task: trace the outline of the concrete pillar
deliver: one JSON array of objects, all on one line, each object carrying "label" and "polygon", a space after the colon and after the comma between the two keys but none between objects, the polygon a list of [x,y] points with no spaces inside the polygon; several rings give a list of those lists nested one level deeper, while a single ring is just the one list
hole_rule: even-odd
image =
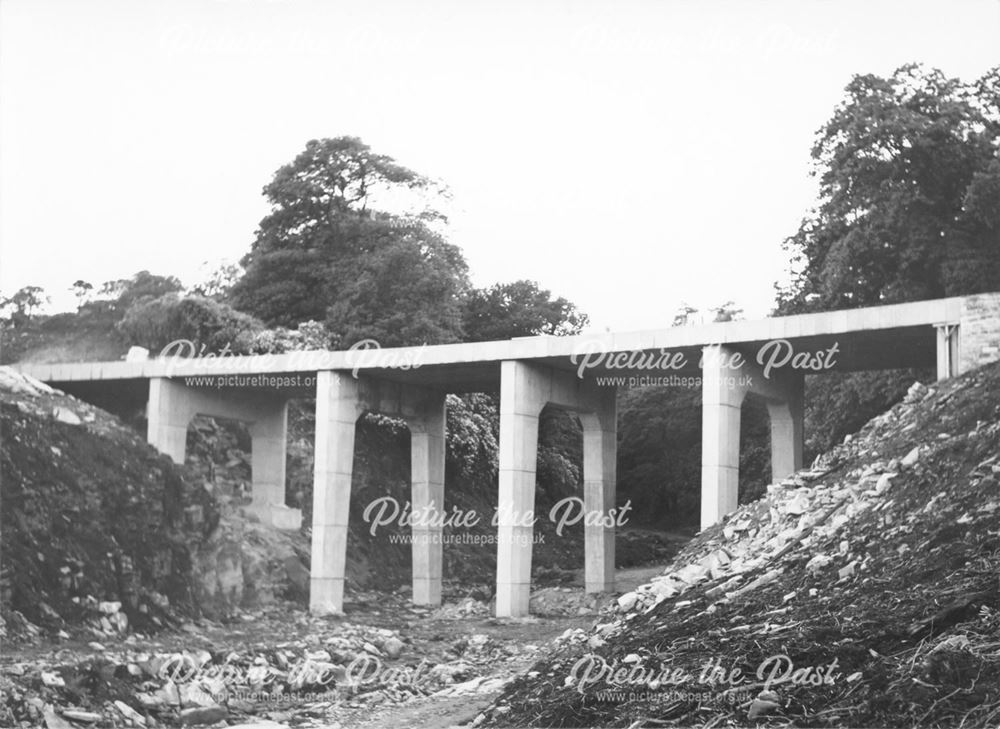
[{"label": "concrete pillar", "polygon": [[[444,394],[434,395],[422,408],[419,415],[407,418],[411,436],[411,503],[414,514],[440,515],[444,514],[444,485],[446,448],[445,431],[446,414]],[[442,573],[443,561],[442,526],[417,523],[412,528],[412,575],[413,603],[419,605],[439,605],[441,601]]]},{"label": "concrete pillar", "polygon": [[503,361],[501,365],[497,579],[496,612],[498,617],[528,615],[529,608],[538,429],[540,412],[546,401],[547,383],[544,374],[531,365],[516,361]]},{"label": "concrete pillar", "polygon": [[302,516],[301,509],[286,507],[287,402],[283,400],[259,401],[254,407],[255,413],[249,427],[252,442],[251,459],[252,481],[252,504],[246,509],[255,515],[264,523],[276,528],[296,531],[301,528]]},{"label": "concrete pillar", "polygon": [[252,498],[255,506],[285,505],[287,417],[287,402],[281,401],[267,407],[262,407],[260,416],[248,426],[252,443],[251,458],[252,486]]},{"label": "concrete pillar", "polygon": [[163,377],[152,377],[149,382],[149,398],[147,404],[147,441],[161,452],[167,455],[176,463],[183,465],[185,458],[187,426],[197,412],[197,401],[198,393],[190,390],[182,384]]},{"label": "concrete pillar", "polygon": [[958,345],[959,329],[958,324],[935,324],[937,336],[937,380],[939,381],[959,375],[959,349]]},{"label": "concrete pillar", "polygon": [[726,362],[734,353],[725,346],[713,345],[703,348],[702,459],[701,528],[705,529],[736,509],[738,504],[739,454],[740,439],[741,406],[747,390],[740,380],[741,370],[728,367]]},{"label": "concrete pillar", "polygon": [[804,421],[804,376],[789,373],[786,381],[782,384],[787,393],[783,401],[768,401],[767,406],[770,420],[772,481],[779,481],[801,469],[803,465]]},{"label": "concrete pillar", "polygon": [[349,506],[353,464],[356,423],[362,411],[357,382],[350,374],[331,371],[319,371],[317,377],[316,420],[310,601],[310,612],[320,615],[342,613],[343,605]]},{"label": "concrete pillar", "polygon": [[[614,388],[607,388],[598,394],[597,412],[580,414],[583,431],[584,506],[586,513],[596,513],[609,514],[616,505],[616,400]],[[587,593],[612,592],[615,587],[615,529],[613,524],[609,526],[592,525],[585,526],[585,584]]]}]

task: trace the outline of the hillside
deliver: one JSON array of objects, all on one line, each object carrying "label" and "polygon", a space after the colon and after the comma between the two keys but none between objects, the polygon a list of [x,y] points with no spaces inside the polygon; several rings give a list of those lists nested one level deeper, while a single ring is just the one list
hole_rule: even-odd
[{"label": "hillside", "polygon": [[[0,636],[7,627],[10,639],[30,637],[41,629],[48,633],[158,631],[191,616],[226,617],[246,604],[267,603],[278,597],[306,598],[308,542],[303,536],[278,532],[244,517],[196,464],[180,467],[148,445],[137,432],[102,410],[4,367],[0,367],[0,432],[3,442],[0,470],[3,557]],[[199,446],[209,441],[203,433],[195,433]]]},{"label": "hillside", "polygon": [[914,385],[904,402],[876,418],[806,470],[768,488],[767,496],[742,508],[689,543],[660,578],[622,597],[590,630],[567,631],[552,654],[514,682],[475,723],[490,726],[740,726],[750,724],[812,726],[996,726],[1000,708],[1000,364],[930,387]]},{"label": "hillside", "polygon": [[128,349],[125,339],[115,328],[117,319],[114,313],[97,307],[93,307],[77,313],[62,313],[49,316],[32,317],[19,328],[9,327],[3,329],[0,353],[0,364],[9,364],[19,362],[42,362],[46,363],[90,361],[115,361],[123,358]]},{"label": "hillside", "polygon": [[162,627],[171,614],[195,609],[197,598],[191,568],[193,553],[219,521],[216,502],[202,488],[192,486],[171,462],[151,448],[136,433],[105,412],[5,368],[0,368],[0,426],[3,442],[0,476],[2,483],[3,608],[6,618],[25,619],[56,631],[70,623],[113,621],[122,628],[129,625],[141,630]]}]

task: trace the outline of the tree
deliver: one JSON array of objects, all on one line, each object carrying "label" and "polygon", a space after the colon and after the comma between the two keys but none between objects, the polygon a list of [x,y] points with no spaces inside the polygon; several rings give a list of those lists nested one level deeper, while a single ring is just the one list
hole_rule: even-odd
[{"label": "tree", "polygon": [[710,309],[713,315],[713,322],[726,322],[735,321],[741,319],[743,314],[743,309],[739,307],[732,301],[728,301],[720,306]]},{"label": "tree", "polygon": [[[453,341],[461,335],[457,303],[467,286],[465,262],[457,248],[447,244],[431,225],[444,217],[424,204],[426,194],[445,194],[441,187],[384,155],[377,154],[354,136],[310,141],[293,162],[280,168],[263,191],[272,209],[259,225],[251,250],[242,261],[247,273],[233,286],[230,302],[270,324],[292,328],[306,320],[326,320],[331,331],[348,344],[355,338],[386,338],[396,344]],[[390,289],[390,282],[401,287],[398,298]],[[397,211],[376,208],[384,203]],[[416,202],[424,206],[413,212]]]},{"label": "tree", "polygon": [[[443,216],[426,206],[416,211],[400,212],[399,201],[408,198],[422,203],[424,195],[444,195],[441,186],[377,153],[354,137],[310,141],[293,162],[279,169],[264,191],[272,210],[261,222],[249,253],[241,260],[246,272],[230,291],[229,302],[280,330],[260,333],[250,341],[254,351],[278,351],[326,341],[334,348],[346,348],[363,339],[375,339],[382,346],[432,344],[545,333],[576,333],[587,321],[566,299],[556,299],[532,282],[516,282],[477,292],[470,291],[465,257],[440,232]],[[486,393],[448,397],[448,499],[477,491],[494,495],[498,427],[496,398]],[[580,485],[580,423],[543,412],[539,453],[539,482],[542,498]],[[386,454],[405,445],[403,422],[380,416],[365,416],[359,434],[359,456],[359,480],[384,493],[398,477],[388,469]],[[303,323],[324,322],[325,330],[303,333]],[[463,332],[463,324],[472,324],[470,335]]]},{"label": "tree", "polygon": [[421,225],[415,225],[409,232],[365,254],[348,257],[331,273],[337,292],[336,299],[328,306],[326,322],[337,346],[346,348],[363,339],[374,339],[384,346],[397,346],[457,342],[461,337],[461,302],[467,286],[466,264],[460,250]]},{"label": "tree", "polygon": [[572,303],[561,297],[553,299],[550,291],[540,288],[535,281],[521,280],[505,284],[498,283],[486,288],[471,290],[465,301],[463,311],[464,341],[487,341],[537,335],[565,335],[578,333],[588,324],[588,317],[577,310]]},{"label": "tree", "polygon": [[11,296],[0,300],[0,309],[9,311],[10,321],[14,327],[23,326],[40,307],[49,301],[49,297],[45,296],[43,287],[30,285],[21,288]]},{"label": "tree", "polygon": [[257,336],[263,328],[258,320],[223,303],[199,296],[182,297],[175,291],[154,299],[146,297],[139,300],[130,307],[117,327],[130,345],[139,345],[158,353],[171,343],[180,340],[190,341],[198,351],[204,346],[206,352],[216,354],[226,351],[235,354],[249,353]]},{"label": "tree", "polygon": [[671,324],[672,327],[682,326],[686,326],[694,322],[694,315],[698,314],[699,310],[686,302],[683,302],[675,314]]},{"label": "tree", "polygon": [[78,312],[86,304],[94,288],[92,284],[81,279],[74,282],[71,288],[78,303]]},{"label": "tree", "polygon": [[237,263],[222,263],[209,273],[205,280],[191,288],[190,294],[222,301],[228,297],[233,287],[242,276],[244,272],[241,266]]},{"label": "tree", "polygon": [[[779,287],[777,313],[786,314],[909,301],[1000,289],[1000,67],[970,85],[936,71],[911,65],[900,68],[888,80],[872,75],[857,75],[845,89],[845,98],[821,130],[813,149],[814,173],[820,180],[820,204],[786,243],[798,269],[789,286]],[[806,379],[806,459],[824,451],[899,400],[915,379],[933,379],[933,371],[836,373]]]},{"label": "tree", "polygon": [[820,184],[820,204],[786,243],[798,269],[790,285],[779,289],[778,309],[780,313],[847,308],[972,293],[1000,288],[1000,230],[996,212],[1000,207],[1000,163],[996,152],[1000,131],[1000,69],[995,69],[971,85],[935,71],[908,64],[886,79],[871,75],[856,75],[846,88],[846,97],[819,133],[812,154]]},{"label": "tree", "polygon": [[[462,309],[464,341],[486,341],[538,335],[570,335],[579,333],[588,323],[588,317],[565,298],[553,298],[551,292],[540,288],[536,282],[521,280],[468,291]],[[560,498],[576,494],[582,482],[582,428],[575,414],[557,408],[547,407],[540,413],[537,460],[538,509],[546,508]],[[495,398],[489,398],[495,409],[498,404]]]},{"label": "tree", "polygon": [[141,300],[150,300],[158,298],[170,293],[183,291],[183,286],[179,279],[173,276],[163,276],[150,273],[147,269],[136,273],[131,278],[108,281],[103,284],[100,290],[101,297],[110,302],[110,308],[123,315],[136,303]]}]

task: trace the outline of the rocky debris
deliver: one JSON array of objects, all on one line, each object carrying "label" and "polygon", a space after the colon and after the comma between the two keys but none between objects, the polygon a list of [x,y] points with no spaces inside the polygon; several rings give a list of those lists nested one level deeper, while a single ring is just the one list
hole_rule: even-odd
[{"label": "rocky debris", "polygon": [[552,587],[537,590],[532,593],[529,603],[529,610],[532,615],[541,616],[590,615],[596,614],[600,601],[598,596],[585,593],[582,589],[567,587]]},{"label": "rocky debris", "polygon": [[397,636],[391,636],[382,643],[382,649],[386,656],[392,660],[399,658],[405,648],[405,644]]},{"label": "rocky debris", "polygon": [[[883,501],[900,469],[914,466],[919,458],[920,446],[913,447],[901,458],[876,458],[836,478],[828,478],[836,469],[833,464],[841,464],[868,444],[851,439],[852,448],[843,447],[821,459],[814,466],[767,487],[766,496],[726,517],[720,527],[713,528],[682,551],[674,563],[677,567],[619,599],[616,611],[623,616],[649,610],[661,602],[684,594],[694,586],[709,585],[706,594],[713,600],[728,600],[756,589],[781,574],[780,567],[745,585],[745,577],[796,549],[811,550],[812,546],[835,540],[855,517]],[[810,572],[819,573],[835,561],[839,562],[838,575],[842,579],[852,576],[861,563],[857,560],[840,560],[851,553],[849,547],[835,556],[814,551],[805,566]],[[902,419],[918,405],[937,391],[916,382],[909,390],[904,403],[873,421],[876,426]]]},{"label": "rocky debris", "polygon": [[210,705],[208,706],[198,706],[182,709],[180,713],[180,719],[182,724],[186,726],[208,724],[213,724],[226,718],[229,712],[223,707],[216,705]]},{"label": "rocky debris", "polygon": [[762,691],[751,703],[748,712],[748,718],[752,720],[772,713],[781,708],[780,698],[775,692],[769,691]]},{"label": "rocky debris", "polygon": [[405,596],[382,593],[356,594],[359,604],[378,606],[352,612],[350,619],[314,617],[289,602],[231,616],[229,625],[205,619],[182,624],[178,633],[160,633],[155,641],[128,636],[109,637],[99,650],[89,646],[77,654],[58,646],[43,658],[4,662],[0,686],[0,726],[30,726],[45,721],[42,712],[48,706],[53,722],[64,721],[70,726],[160,727],[165,726],[209,726],[224,721],[252,726],[255,720],[299,727],[333,727],[335,718],[420,699],[494,695],[510,677],[514,666],[524,666],[537,658],[540,646],[498,636],[499,623],[485,632],[470,631],[454,621],[441,621],[408,604]]},{"label": "rocky debris", "polygon": [[0,367],[0,390],[15,395],[25,396],[28,402],[32,402],[35,397],[57,395],[58,392],[45,383],[32,377],[20,373],[8,367]]},{"label": "rocky debris", "polygon": [[52,415],[58,422],[65,423],[72,425],[79,425],[83,422],[79,415],[77,415],[75,411],[67,407],[61,406],[57,406],[53,411]]},{"label": "rocky debris", "polygon": [[185,481],[177,467],[155,451],[136,433],[105,412],[7,368],[0,368],[0,426],[5,438],[0,460],[3,481],[0,538],[4,561],[4,586],[0,605],[9,639],[31,639],[33,633],[24,620],[52,634],[82,629],[92,638],[123,634],[127,629],[153,630],[171,623],[175,609],[191,608],[191,551],[204,538],[206,523],[193,528],[184,521],[184,509],[194,504],[210,515],[213,501],[203,489]]},{"label": "rocky debris", "polygon": [[437,698],[449,697],[474,694],[490,694],[502,689],[509,682],[509,678],[481,676],[462,683],[459,683],[434,693],[433,696]]},{"label": "rocky debris", "polygon": [[[1000,664],[995,654],[1000,638],[1000,584],[996,580],[1000,542],[1000,365],[991,365],[966,376],[931,386],[914,385],[903,401],[804,470],[768,487],[765,497],[744,506],[691,541],[662,575],[611,603],[590,630],[566,630],[542,661],[511,683],[479,720],[479,726],[609,725],[628,726],[738,725],[768,720],[785,724],[835,726],[992,726],[1000,712]],[[666,669],[689,672],[676,688],[700,691],[694,698],[670,698],[674,685],[658,682]],[[717,660],[718,677],[699,680],[708,660]],[[607,671],[580,672],[579,666],[608,666]]]},{"label": "rocky debris", "polygon": [[474,617],[486,617],[492,614],[489,604],[471,597],[466,597],[456,602],[447,602],[440,607],[434,610],[431,617],[438,620],[453,620],[464,619]]}]

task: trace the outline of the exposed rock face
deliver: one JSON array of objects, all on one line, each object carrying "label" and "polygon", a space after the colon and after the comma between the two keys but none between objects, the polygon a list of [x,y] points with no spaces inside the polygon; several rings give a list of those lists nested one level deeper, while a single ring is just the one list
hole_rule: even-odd
[{"label": "exposed rock face", "polygon": [[230,617],[242,608],[271,604],[280,596],[304,603],[308,597],[309,573],[305,561],[310,545],[301,534],[276,530],[235,512],[223,516],[217,528],[200,545],[193,557],[193,572],[195,579],[195,600],[202,612],[213,617]]},{"label": "exposed rock face", "polygon": [[277,532],[228,507],[222,516],[218,500],[206,490],[197,468],[178,467],[112,415],[7,368],[0,367],[0,431],[3,437],[2,463],[2,619],[11,633],[30,635],[32,623],[55,631],[67,624],[83,624],[109,635],[160,627],[172,617],[186,612],[224,618],[249,605],[271,603],[277,596],[305,599],[308,587],[307,542],[300,534]]},{"label": "exposed rock face", "polygon": [[[191,554],[219,519],[213,499],[199,486],[186,482],[178,468],[115,418],[102,411],[4,367],[0,368],[0,428],[4,437],[0,468],[2,479],[2,547],[4,558],[3,612],[17,611],[30,621],[55,629],[63,622],[88,621],[106,631],[120,632],[127,625],[149,629],[163,622],[171,607],[192,608]],[[118,602],[121,608],[110,614],[101,613],[99,602]],[[192,506],[203,516],[195,525],[185,515]]]}]

